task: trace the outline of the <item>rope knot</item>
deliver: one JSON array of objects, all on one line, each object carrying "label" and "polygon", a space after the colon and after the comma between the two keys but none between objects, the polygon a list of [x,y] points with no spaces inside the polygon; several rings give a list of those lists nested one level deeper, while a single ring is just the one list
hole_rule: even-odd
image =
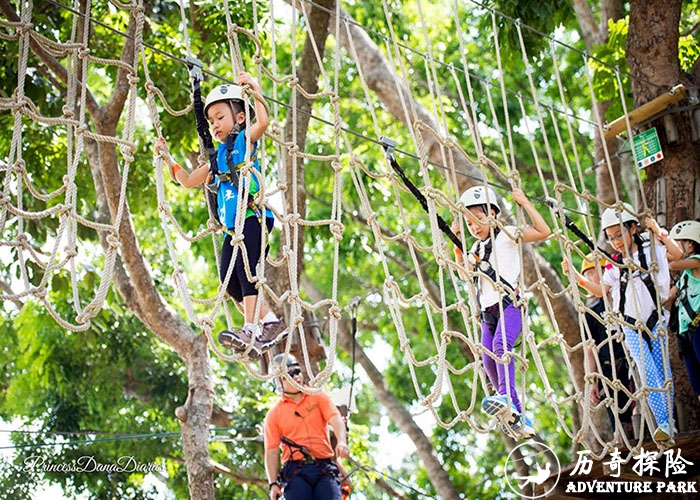
[{"label": "rope knot", "polygon": [[18,36],[26,36],[27,32],[33,31],[34,26],[31,22],[27,22],[29,23],[20,24],[15,27]]},{"label": "rope knot", "polygon": [[215,325],[213,319],[208,317],[204,317],[198,321],[197,326],[198,326],[204,330],[206,332],[208,331],[211,332]]},{"label": "rope knot", "polygon": [[134,143],[128,145],[124,144],[120,146],[120,151],[125,160],[129,163],[131,163],[134,159],[134,155],[136,147]]},{"label": "rope knot", "polygon": [[329,314],[332,318],[340,320],[342,316],[342,309],[336,304],[335,304],[329,308]]},{"label": "rope knot", "polygon": [[207,230],[212,232],[216,232],[220,229],[221,225],[218,221],[210,217],[207,221]]},{"label": "rope knot", "polygon": [[110,249],[115,250],[119,249],[122,246],[117,234],[111,233],[107,235],[106,240],[109,245]]},{"label": "rope knot", "polygon": [[344,229],[344,225],[341,222],[337,221],[332,221],[329,226],[330,230],[334,236],[337,241],[343,240],[342,239]]},{"label": "rope knot", "polygon": [[63,105],[62,110],[63,116],[67,119],[72,119],[75,115],[73,110],[72,107],[71,107],[67,105]]}]

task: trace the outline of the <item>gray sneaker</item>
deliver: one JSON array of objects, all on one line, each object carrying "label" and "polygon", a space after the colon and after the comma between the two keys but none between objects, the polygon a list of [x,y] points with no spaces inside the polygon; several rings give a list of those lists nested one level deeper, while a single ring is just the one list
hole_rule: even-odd
[{"label": "gray sneaker", "polygon": [[270,322],[262,324],[262,333],[260,338],[255,343],[261,352],[265,352],[266,351],[275,345],[283,341],[288,336],[288,329],[286,324],[282,318],[277,321]]},{"label": "gray sneaker", "polygon": [[244,352],[250,347],[248,354],[251,359],[259,359],[261,354],[260,343],[258,340],[253,341],[253,332],[245,326],[236,332],[225,330],[219,333],[218,340],[221,345],[237,352]]}]

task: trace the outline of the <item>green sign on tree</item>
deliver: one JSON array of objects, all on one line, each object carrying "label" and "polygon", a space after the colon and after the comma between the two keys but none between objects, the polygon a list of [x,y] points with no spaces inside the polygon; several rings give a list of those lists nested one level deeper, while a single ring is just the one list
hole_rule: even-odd
[{"label": "green sign on tree", "polygon": [[637,135],[633,138],[633,142],[636,160],[638,168],[643,168],[651,164],[659,161],[663,159],[663,155],[657,133],[656,128],[651,128]]}]

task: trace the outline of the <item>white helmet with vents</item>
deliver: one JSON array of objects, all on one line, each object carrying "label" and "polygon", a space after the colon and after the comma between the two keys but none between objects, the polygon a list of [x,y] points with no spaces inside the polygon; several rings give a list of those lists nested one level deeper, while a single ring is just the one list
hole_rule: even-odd
[{"label": "white helmet with vents", "polygon": [[233,84],[224,84],[216,87],[208,94],[205,101],[204,110],[205,117],[209,107],[215,103],[225,101],[237,101],[245,107],[245,112],[250,115],[251,120],[254,116],[254,109],[247,103],[242,94],[242,89],[240,86]]},{"label": "white helmet with vents", "polygon": [[601,217],[601,231],[611,227],[620,225],[620,223],[624,224],[628,222],[640,223],[638,219],[634,214],[634,208],[629,204],[624,202],[622,211],[615,208],[607,208],[603,213]]},{"label": "white helmet with vents", "polygon": [[475,186],[466,190],[460,197],[460,202],[467,208],[475,206],[489,205],[493,209],[495,210],[496,214],[500,213],[500,208],[498,205],[496,194],[492,189],[484,186]]},{"label": "white helmet with vents", "polygon": [[693,220],[686,220],[688,221],[683,221],[673,226],[669,233],[670,237],[676,240],[689,240],[700,244],[700,222]]}]

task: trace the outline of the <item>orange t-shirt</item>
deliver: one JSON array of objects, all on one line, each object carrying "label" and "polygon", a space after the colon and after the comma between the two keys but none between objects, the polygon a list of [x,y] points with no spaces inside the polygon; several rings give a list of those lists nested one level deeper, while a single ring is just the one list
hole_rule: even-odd
[{"label": "orange t-shirt", "polygon": [[[300,445],[304,445],[317,460],[334,457],[334,451],[331,447],[327,424],[335,416],[340,416],[339,412],[327,394],[321,392],[317,394],[310,394],[304,393],[298,404],[284,396],[267,412],[264,424],[265,449],[275,449],[281,446],[281,435]],[[291,460],[304,460],[303,456],[298,449],[283,445],[282,450],[282,463]]]}]

